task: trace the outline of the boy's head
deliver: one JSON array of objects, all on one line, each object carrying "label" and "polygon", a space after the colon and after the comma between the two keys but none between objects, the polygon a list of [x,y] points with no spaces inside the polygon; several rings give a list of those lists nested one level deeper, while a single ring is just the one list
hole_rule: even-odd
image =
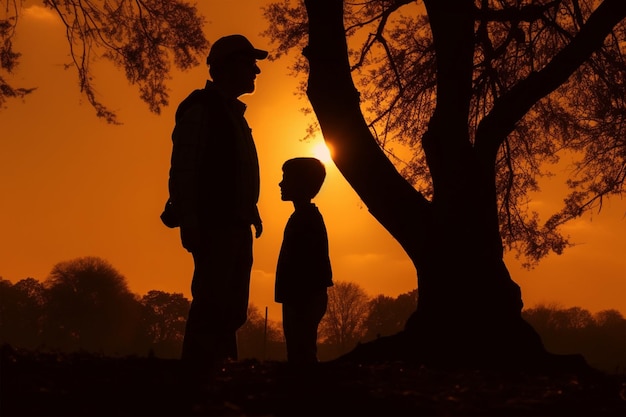
[{"label": "boy's head", "polygon": [[282,200],[291,201],[301,199],[311,199],[317,195],[324,181],[326,174],[325,168],[321,161],[312,157],[298,157],[286,161],[283,165],[283,178],[279,185],[281,189]]}]

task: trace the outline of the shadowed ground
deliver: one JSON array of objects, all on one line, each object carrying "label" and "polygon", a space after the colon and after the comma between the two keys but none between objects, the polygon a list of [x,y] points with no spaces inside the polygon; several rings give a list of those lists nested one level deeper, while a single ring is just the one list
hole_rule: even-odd
[{"label": "shadowed ground", "polygon": [[190,387],[182,377],[179,361],[148,358],[109,358],[83,354],[61,355],[18,351],[4,347],[0,375],[0,416],[288,416],[598,416],[626,416],[626,375],[613,376],[597,373],[583,375],[559,374],[547,375],[477,371],[452,372],[416,367],[405,367],[396,363],[363,366],[341,363],[323,363],[318,372],[302,377],[288,372],[284,363],[247,361],[229,364],[218,371],[212,384]]}]

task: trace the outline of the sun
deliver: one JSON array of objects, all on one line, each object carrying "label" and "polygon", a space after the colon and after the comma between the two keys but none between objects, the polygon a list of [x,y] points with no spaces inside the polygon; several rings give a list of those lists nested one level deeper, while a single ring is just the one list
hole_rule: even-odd
[{"label": "sun", "polygon": [[322,139],[312,146],[312,152],[314,157],[318,159],[323,163],[327,163],[332,161],[331,150],[325,143]]}]

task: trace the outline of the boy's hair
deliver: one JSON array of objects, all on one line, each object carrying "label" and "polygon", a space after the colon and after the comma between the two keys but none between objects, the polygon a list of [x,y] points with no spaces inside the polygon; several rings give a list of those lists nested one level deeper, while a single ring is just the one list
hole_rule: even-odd
[{"label": "boy's hair", "polygon": [[290,175],[296,176],[298,181],[305,192],[311,198],[315,197],[318,193],[325,179],[326,173],[325,167],[321,161],[316,158],[310,157],[298,157],[287,160],[283,165],[282,170]]}]

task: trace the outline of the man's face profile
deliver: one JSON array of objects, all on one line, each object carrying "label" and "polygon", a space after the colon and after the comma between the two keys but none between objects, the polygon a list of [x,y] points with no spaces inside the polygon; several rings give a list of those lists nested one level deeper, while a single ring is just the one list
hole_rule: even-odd
[{"label": "man's face profile", "polygon": [[261,72],[255,57],[249,54],[236,54],[229,57],[227,61],[224,62],[224,72],[237,91],[241,94],[249,94],[255,92],[255,80],[257,75]]}]

